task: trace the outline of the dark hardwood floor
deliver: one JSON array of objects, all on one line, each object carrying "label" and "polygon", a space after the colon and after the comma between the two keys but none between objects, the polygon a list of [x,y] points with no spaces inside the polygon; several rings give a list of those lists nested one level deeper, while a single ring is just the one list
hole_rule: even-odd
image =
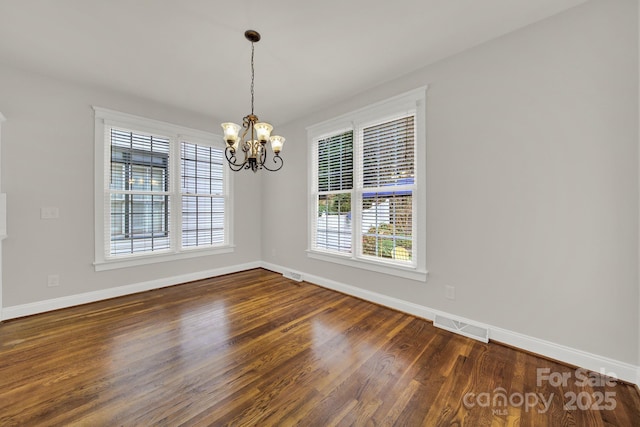
[{"label": "dark hardwood floor", "polygon": [[463,426],[640,426],[640,399],[636,387],[623,383],[604,384],[604,378],[497,344],[485,344],[434,328],[430,322],[307,283],[296,283],[277,274],[258,269],[0,323],[0,426],[82,426],[277,425],[330,426],[334,425]]}]

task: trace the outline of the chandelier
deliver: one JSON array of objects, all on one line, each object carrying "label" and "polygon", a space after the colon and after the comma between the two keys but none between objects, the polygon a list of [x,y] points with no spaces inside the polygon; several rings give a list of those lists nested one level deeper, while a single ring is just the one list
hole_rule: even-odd
[{"label": "chandelier", "polygon": [[[260,169],[265,169],[269,171],[277,171],[283,167],[283,159],[279,156],[286,138],[277,135],[271,136],[272,125],[265,122],[259,122],[257,117],[254,113],[254,44],[260,40],[260,34],[253,30],[247,30],[244,35],[251,43],[251,113],[243,118],[242,126],[235,123],[221,123],[224,131],[224,140],[226,141],[225,156],[230,167],[234,171],[239,171],[243,169],[250,169],[254,172]],[[274,165],[270,166],[266,163],[267,157],[267,142],[270,142]],[[241,128],[245,129],[240,137],[239,133]],[[245,158],[241,163],[238,156]]]}]

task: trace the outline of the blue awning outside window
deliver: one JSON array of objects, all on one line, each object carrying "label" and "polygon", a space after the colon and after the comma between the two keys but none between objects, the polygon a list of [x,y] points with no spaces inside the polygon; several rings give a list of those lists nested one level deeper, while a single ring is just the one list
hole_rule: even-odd
[{"label": "blue awning outside window", "polygon": [[[398,191],[391,191],[369,192],[363,193],[363,197],[382,197],[393,196],[410,195],[413,193],[408,190],[402,190]],[[414,182],[414,177],[408,178],[402,178],[398,179],[395,183],[384,185],[391,187],[397,186],[412,185]]]}]

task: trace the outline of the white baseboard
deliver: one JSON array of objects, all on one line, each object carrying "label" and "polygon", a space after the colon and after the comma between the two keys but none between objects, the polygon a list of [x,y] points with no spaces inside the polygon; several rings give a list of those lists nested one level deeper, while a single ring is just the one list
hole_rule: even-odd
[{"label": "white baseboard", "polygon": [[[571,365],[587,369],[594,372],[603,372],[624,381],[635,384],[640,386],[640,367],[616,360],[522,334],[471,320],[410,302],[317,276],[293,271],[300,275],[303,280],[391,308],[429,320],[434,321],[436,315],[444,316],[461,322],[474,324],[489,329],[489,339]],[[261,266],[266,269],[280,273],[289,273],[293,270],[272,263],[262,262]]]},{"label": "white baseboard", "polygon": [[191,281],[214,277],[261,267],[261,261],[254,262],[208,270],[164,278],[128,285],[63,297],[3,308],[1,312],[2,316],[2,320],[6,320],[84,304],[121,296],[127,295],[184,283]]},{"label": "white baseboard", "polygon": [[590,370],[594,372],[599,372],[624,381],[635,384],[640,384],[640,379],[636,374],[640,367],[624,362],[580,350],[500,328],[491,326],[490,329],[490,339],[537,354],[572,365]]}]

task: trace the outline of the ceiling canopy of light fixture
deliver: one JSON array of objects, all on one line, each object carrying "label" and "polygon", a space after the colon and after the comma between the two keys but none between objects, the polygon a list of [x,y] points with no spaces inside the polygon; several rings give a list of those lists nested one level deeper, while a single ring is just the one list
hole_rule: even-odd
[{"label": "ceiling canopy of light fixture", "polygon": [[[230,167],[234,171],[239,171],[243,169],[249,169],[255,172],[260,169],[265,169],[269,171],[277,171],[283,167],[283,159],[279,156],[286,138],[276,135],[270,135],[273,128],[271,124],[264,122],[259,122],[257,117],[254,113],[254,45],[262,38],[256,30],[247,30],[244,37],[251,42],[251,113],[243,118],[242,126],[230,122],[221,124],[224,131],[224,140],[226,141],[225,156]],[[271,149],[273,153],[273,163],[272,167],[265,163],[267,159],[267,141],[271,142]],[[244,158],[242,162],[237,158],[240,151],[244,154]],[[241,128],[245,130],[239,135]]]}]

